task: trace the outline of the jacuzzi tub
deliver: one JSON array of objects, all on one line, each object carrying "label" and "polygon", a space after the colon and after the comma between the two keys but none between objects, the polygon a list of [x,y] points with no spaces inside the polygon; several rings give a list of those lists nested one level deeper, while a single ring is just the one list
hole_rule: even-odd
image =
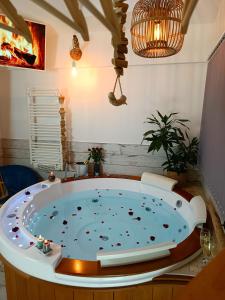
[{"label": "jacuzzi tub", "polygon": [[[180,192],[171,191],[175,183],[160,177],[143,177],[141,181],[113,178],[101,178],[80,180],[62,184],[58,179],[53,184],[47,181],[34,185],[11,198],[2,208],[0,212],[1,223],[0,230],[0,250],[3,257],[14,266],[25,273],[38,278],[61,284],[88,287],[108,287],[132,285],[148,281],[157,276],[185,264],[199,254],[199,233],[195,226],[205,222],[206,212],[203,200],[195,196],[189,203],[190,195]],[[36,237],[40,234],[53,241],[51,245],[52,253],[46,256],[35,247]]]}]

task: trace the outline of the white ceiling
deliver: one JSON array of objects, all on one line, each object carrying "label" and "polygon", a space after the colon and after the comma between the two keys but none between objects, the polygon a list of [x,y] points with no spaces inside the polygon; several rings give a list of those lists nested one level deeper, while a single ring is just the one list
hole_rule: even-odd
[{"label": "white ceiling", "polygon": [[[199,1],[193,15],[192,19],[192,23],[210,23],[214,21],[217,15],[219,6],[221,0],[199,0]],[[67,14],[67,10],[66,8],[63,0],[59,0],[57,1],[53,0],[49,0],[47,1],[53,5],[61,11]],[[125,1],[129,4],[129,9],[130,13],[132,11],[134,6],[138,1],[136,0],[129,0]],[[96,0],[91,0],[92,4],[93,3],[100,11],[101,9],[100,1]],[[87,17],[91,14],[85,9],[84,8],[84,12]]]},{"label": "white ceiling", "polygon": [[[210,23],[214,22],[218,13],[219,5],[222,0],[199,0],[199,1],[193,14],[191,21],[191,23],[199,24]],[[62,12],[68,16],[70,16],[65,5],[63,0],[47,0],[47,1]],[[134,5],[139,1],[135,0],[128,0],[126,1],[129,5],[129,12],[132,12]],[[100,0],[91,0],[92,3],[100,10],[101,10]],[[84,8],[82,8],[84,14],[88,17],[92,14]],[[17,1],[14,0],[15,6]]]}]

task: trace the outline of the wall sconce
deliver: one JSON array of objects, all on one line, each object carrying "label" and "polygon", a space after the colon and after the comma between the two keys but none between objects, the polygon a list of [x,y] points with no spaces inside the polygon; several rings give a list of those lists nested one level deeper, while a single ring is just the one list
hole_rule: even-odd
[{"label": "wall sconce", "polygon": [[70,57],[71,57],[73,61],[72,62],[72,75],[75,76],[77,75],[77,72],[76,61],[80,60],[80,59],[82,56],[82,52],[80,48],[78,39],[76,35],[73,35],[73,47],[70,52]]}]

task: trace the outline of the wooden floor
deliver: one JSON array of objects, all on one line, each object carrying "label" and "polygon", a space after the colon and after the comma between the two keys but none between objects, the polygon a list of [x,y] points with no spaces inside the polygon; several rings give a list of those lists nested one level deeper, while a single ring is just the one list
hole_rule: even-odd
[{"label": "wooden floor", "polygon": [[175,300],[197,300],[201,299],[208,300],[225,300],[225,283],[224,285],[225,277],[224,273],[225,267],[225,248],[204,268],[202,270],[184,289],[179,294]]}]

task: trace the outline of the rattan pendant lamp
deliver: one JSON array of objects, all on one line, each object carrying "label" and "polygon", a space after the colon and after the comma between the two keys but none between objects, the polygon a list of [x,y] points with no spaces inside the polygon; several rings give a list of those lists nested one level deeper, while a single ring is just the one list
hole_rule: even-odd
[{"label": "rattan pendant lamp", "polygon": [[131,34],[132,46],[134,53],[142,57],[153,58],[164,57],[173,55],[179,52],[183,45],[184,35],[181,31],[181,27],[183,8],[183,0],[139,0],[135,5],[133,11],[131,25]]}]

